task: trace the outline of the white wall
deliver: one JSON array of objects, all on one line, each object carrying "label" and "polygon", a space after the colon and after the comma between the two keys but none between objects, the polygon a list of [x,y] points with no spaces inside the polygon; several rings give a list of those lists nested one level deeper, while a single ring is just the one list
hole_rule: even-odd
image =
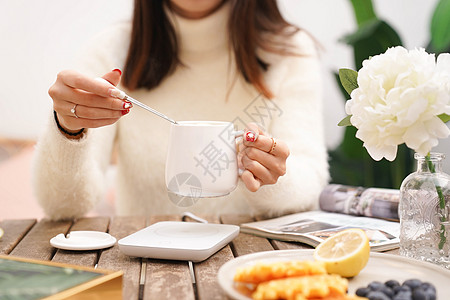
[{"label": "white wall", "polygon": [[[67,67],[80,46],[95,34],[112,23],[131,16],[132,0],[111,1],[105,0],[43,0],[37,1],[16,0],[12,1],[0,1],[0,10],[2,14],[0,21],[0,115],[0,137],[36,139],[47,117],[46,113],[51,106],[51,101],[47,94],[48,87],[52,84],[58,71]],[[323,53],[324,93],[327,143],[330,148],[336,146],[341,139],[342,129],[336,125],[344,116],[344,102],[331,72],[343,67],[353,68],[353,59],[351,48],[338,42],[343,35],[354,31],[355,27],[353,12],[349,0],[279,0],[282,12],[292,22],[311,32],[326,49]],[[411,48],[425,46],[429,38],[429,24],[432,11],[438,0],[374,0],[374,5],[379,17],[388,21],[401,36],[406,47]],[[436,150],[446,152],[450,145],[450,139],[442,142]],[[447,160],[450,171],[450,156]]]},{"label": "white wall", "polygon": [[56,74],[70,64],[71,60],[80,48],[87,40],[110,24],[124,18],[130,18],[133,0],[110,1],[106,0],[80,0],[76,1],[62,0],[40,0],[36,1],[24,0],[0,1],[0,72],[0,137],[36,139],[46,120],[52,104],[47,91],[56,78]]}]

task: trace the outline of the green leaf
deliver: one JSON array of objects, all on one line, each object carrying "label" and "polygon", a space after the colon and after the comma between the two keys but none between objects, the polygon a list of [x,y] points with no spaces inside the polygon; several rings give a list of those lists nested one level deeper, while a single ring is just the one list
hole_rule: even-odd
[{"label": "green leaf", "polygon": [[342,85],[340,80],[338,72],[333,72],[333,75],[335,79],[339,89],[340,90],[343,97],[341,98],[344,100],[344,104],[350,97],[350,96],[346,91]]},{"label": "green leaf", "polygon": [[397,33],[390,25],[383,21],[378,19],[376,20],[372,20],[362,24],[356,32],[352,34],[344,36],[340,41],[342,41],[354,47],[355,65],[357,69],[361,68],[363,61],[368,58],[385,52],[390,47],[402,45],[401,37]]},{"label": "green leaf", "polygon": [[351,0],[352,5],[354,10],[355,17],[358,25],[362,24],[367,21],[377,18],[374,10],[373,5],[371,0]]},{"label": "green leaf", "polygon": [[437,5],[434,11],[431,22],[431,42],[432,46],[435,51],[440,53],[449,48],[450,46],[450,0],[440,0]]},{"label": "green leaf", "polygon": [[375,20],[369,20],[359,26],[359,27],[354,33],[348,34],[342,37],[339,41],[344,42],[349,45],[353,45],[359,41],[361,40],[365,40],[372,37],[375,33],[378,27],[382,21],[378,19],[373,19]]},{"label": "green leaf", "polygon": [[367,153],[365,148],[363,148],[363,143],[360,139],[356,138],[357,128],[353,126],[347,126],[344,131],[344,135],[340,146],[344,154],[349,157],[358,158],[362,158],[364,155],[364,153]]},{"label": "green leaf", "polygon": [[357,78],[358,74],[356,71],[350,69],[346,69],[344,68],[339,70],[339,77],[342,85],[348,94],[350,95],[353,90],[357,88],[358,88]]},{"label": "green leaf", "polygon": [[338,123],[338,126],[352,126],[350,119],[351,119],[351,115],[348,115]]},{"label": "green leaf", "polygon": [[450,115],[444,114],[438,115],[438,117],[445,123],[446,123],[450,121]]}]

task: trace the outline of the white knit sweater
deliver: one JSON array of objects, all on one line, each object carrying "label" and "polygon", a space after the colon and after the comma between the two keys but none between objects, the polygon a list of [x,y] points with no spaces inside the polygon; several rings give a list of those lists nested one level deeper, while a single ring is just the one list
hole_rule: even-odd
[{"label": "white knit sweater", "polygon": [[[272,216],[316,208],[319,194],[328,180],[328,168],[322,121],[321,86],[319,64],[314,44],[310,37],[301,31],[290,41],[297,46],[300,56],[283,56],[261,52],[258,54],[271,66],[265,74],[266,82],[275,95],[274,100],[254,99],[258,94],[255,88],[238,75],[228,45],[226,25],[229,8],[226,4],[220,10],[202,20],[188,20],[172,14],[180,43],[180,57],[186,67],[180,67],[157,88],[149,91],[143,89],[128,93],[133,97],[177,120],[204,120],[233,121],[240,130],[249,122],[259,122],[273,137],[287,142],[291,154],[287,161],[287,174],[279,179],[276,184],[264,186],[254,194],[247,190],[241,179],[235,191],[226,197],[199,200],[195,205],[187,208],[178,207],[168,198],[164,179],[165,163],[170,123],[136,106],[114,125],[96,129],[89,129],[82,139],[76,141],[65,138],[56,127],[53,117],[49,118],[48,127],[38,141],[33,166],[33,180],[36,197],[47,215],[53,219],[75,218],[86,214],[103,198],[107,184],[105,174],[111,161],[111,154],[115,148],[117,154],[116,211],[118,215],[143,215],[187,212],[216,214],[225,213],[251,213]],[[123,69],[128,48],[131,25],[127,23],[118,25],[94,39],[95,45],[84,52],[76,70],[97,77],[115,68]]]}]

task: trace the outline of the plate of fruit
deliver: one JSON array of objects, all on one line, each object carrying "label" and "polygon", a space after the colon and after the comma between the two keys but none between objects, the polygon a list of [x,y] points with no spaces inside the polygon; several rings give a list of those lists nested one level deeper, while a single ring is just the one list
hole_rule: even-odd
[{"label": "plate of fruit", "polygon": [[450,271],[440,266],[396,255],[370,252],[368,240],[363,231],[356,229],[349,229],[329,238],[314,249],[282,250],[261,252],[244,255],[229,261],[222,266],[218,273],[218,281],[220,286],[230,298],[239,300],[262,299],[343,299],[396,300],[423,299],[428,300],[439,299],[446,300],[450,294]]}]

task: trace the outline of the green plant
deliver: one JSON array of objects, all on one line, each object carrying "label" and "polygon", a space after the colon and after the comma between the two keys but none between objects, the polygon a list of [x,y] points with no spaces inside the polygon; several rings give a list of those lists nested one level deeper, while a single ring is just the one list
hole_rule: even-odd
[{"label": "green plant", "polygon": [[[333,182],[342,184],[358,186],[393,188],[399,188],[404,178],[413,171],[414,167],[413,151],[404,145],[399,146],[396,160],[390,162],[384,159],[380,161],[374,161],[363,147],[363,143],[355,137],[356,129],[352,126],[346,126],[342,142],[334,149],[329,151],[330,167],[330,174]],[[345,36],[340,40],[353,48],[355,69],[360,69],[364,60],[372,56],[383,53],[390,47],[402,45],[402,40],[395,30],[386,22],[377,17],[371,0],[350,0],[358,27],[354,33]],[[431,25],[431,39],[427,49],[431,49],[436,53],[444,52],[450,48],[450,0],[441,0],[435,8]],[[349,95],[340,83],[339,75],[336,71],[335,76],[345,100],[349,99]]]},{"label": "green plant", "polygon": [[427,47],[427,52],[438,53],[450,52],[450,0],[440,0],[437,5],[434,11],[431,22],[430,31],[431,39]]},{"label": "green plant", "polygon": [[[399,151],[399,155],[396,161],[390,162],[384,159],[377,162],[371,158],[363,147],[363,143],[359,139],[355,138],[356,128],[350,126],[345,128],[343,139],[340,145],[333,150],[329,151],[330,165],[330,174],[333,182],[350,185],[360,186],[394,188],[399,188],[403,178],[412,171],[413,155],[410,150],[404,147],[400,147]],[[357,70],[361,67],[363,61],[371,56],[385,52],[388,48],[393,46],[402,45],[401,38],[389,24],[376,16],[371,0],[351,0],[358,27],[354,33],[344,36],[341,41],[353,47],[354,57],[354,63]],[[345,99],[349,99],[349,95],[342,86],[339,79],[339,75],[336,72],[335,76],[337,80]]]}]

